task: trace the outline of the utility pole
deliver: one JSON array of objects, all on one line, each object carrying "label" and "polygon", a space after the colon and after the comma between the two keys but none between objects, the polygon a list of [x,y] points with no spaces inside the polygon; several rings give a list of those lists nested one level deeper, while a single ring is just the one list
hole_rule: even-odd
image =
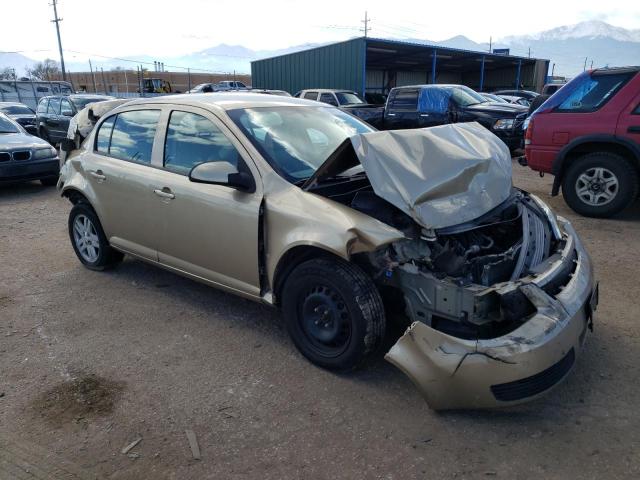
[{"label": "utility pole", "polygon": [[102,67],[101,68],[101,74],[103,86],[105,96],[107,93],[107,89],[105,80],[104,71]]},{"label": "utility pole", "polygon": [[556,64],[554,62],[552,66],[552,71],[551,75],[552,77],[554,76],[555,68]]},{"label": "utility pole", "polygon": [[59,22],[64,19],[58,17],[57,10],[57,0],[52,0],[52,4],[54,11],[54,19],[52,21],[56,26],[57,37],[60,57],[60,61],[63,80],[66,81],[66,75],[64,59],[60,33]]},{"label": "utility pole", "polygon": [[94,91],[94,93],[98,93],[97,90],[96,81],[94,72],[92,68],[91,60],[89,58],[90,73],[91,71],[92,80]]},{"label": "utility pole", "polygon": [[592,71],[593,67],[593,61],[592,59],[590,68]]},{"label": "utility pole", "polygon": [[368,13],[369,12],[365,11],[365,15],[364,20],[361,21],[364,25],[363,29],[360,29],[364,31],[364,36],[365,38],[368,37],[368,33],[370,29],[369,24],[370,20],[368,17]]},{"label": "utility pole", "polygon": [[584,62],[583,71],[587,70],[586,69],[587,61],[587,57],[586,56]]},{"label": "utility pole", "polygon": [[528,58],[531,58],[531,49],[529,46],[528,51]]}]

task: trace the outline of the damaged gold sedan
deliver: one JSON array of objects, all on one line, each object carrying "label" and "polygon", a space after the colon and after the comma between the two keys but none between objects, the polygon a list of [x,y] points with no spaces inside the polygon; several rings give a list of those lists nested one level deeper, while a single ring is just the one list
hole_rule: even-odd
[{"label": "damaged gold sedan", "polygon": [[240,93],[161,97],[128,102],[103,117],[79,149],[70,153],[57,186],[73,204],[68,225],[72,246],[83,265],[98,270],[113,266],[127,254],[205,283],[281,308],[293,342],[306,358],[325,369],[354,369],[381,347],[388,318],[399,318],[411,325],[385,356],[412,380],[433,409],[505,406],[533,399],[557,384],[572,368],[593,316],[598,296],[590,259],[568,221],[554,215],[541,200],[512,186],[509,150],[498,138],[474,122],[415,130],[379,132],[339,109],[304,100]]}]

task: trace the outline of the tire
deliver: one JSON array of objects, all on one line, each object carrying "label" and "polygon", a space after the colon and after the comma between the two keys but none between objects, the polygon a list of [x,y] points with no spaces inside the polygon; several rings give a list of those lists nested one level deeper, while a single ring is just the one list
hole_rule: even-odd
[{"label": "tire", "polygon": [[91,206],[83,202],[79,202],[73,206],[69,215],[68,226],[69,234],[72,245],[77,256],[81,263],[89,269],[101,271],[113,267],[123,259],[123,254],[113,249],[109,244],[107,240],[98,218]]},{"label": "tire", "polygon": [[56,177],[46,177],[48,178],[44,178],[40,179],[41,184],[44,186],[56,186],[57,184],[58,178]]},{"label": "tire", "polygon": [[588,217],[606,218],[618,213],[628,206],[637,196],[639,185],[638,172],[629,160],[619,155],[607,152],[592,152],[576,159],[571,163],[562,180],[562,192],[566,202],[575,212]]},{"label": "tire", "polygon": [[317,258],[303,262],[294,269],[285,282],[282,297],[282,306],[287,329],[295,345],[302,354],[313,363],[324,368],[343,371],[357,368],[381,345],[384,338],[386,323],[383,302],[377,289],[370,278],[357,266],[336,258]]}]

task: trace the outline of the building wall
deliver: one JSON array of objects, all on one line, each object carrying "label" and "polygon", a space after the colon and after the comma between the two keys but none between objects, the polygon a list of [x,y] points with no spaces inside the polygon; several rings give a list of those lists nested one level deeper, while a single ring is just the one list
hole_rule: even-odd
[{"label": "building wall", "polygon": [[326,88],[347,89],[362,92],[364,85],[365,46],[362,38],[351,40],[267,59],[259,60],[251,62],[252,82],[255,88],[277,89],[287,91],[294,95],[299,90],[315,88]]},{"label": "building wall", "polygon": [[[89,72],[67,72],[67,80],[71,82],[76,91],[83,90],[92,93],[105,93],[109,94],[122,93],[134,93],[139,89],[138,82],[137,70],[113,70],[111,71],[94,71],[93,75]],[[170,82],[173,92],[185,92],[189,90],[189,74],[185,72],[166,72],[144,71],[144,78],[160,78]],[[191,88],[202,83],[215,83],[225,80],[237,80],[251,86],[251,76],[245,75],[195,73],[191,73]],[[96,86],[94,90],[94,77]]]}]

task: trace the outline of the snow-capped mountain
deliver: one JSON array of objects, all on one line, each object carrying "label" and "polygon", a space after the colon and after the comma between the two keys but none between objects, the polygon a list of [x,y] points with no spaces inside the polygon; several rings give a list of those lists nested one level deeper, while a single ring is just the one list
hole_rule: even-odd
[{"label": "snow-capped mountain", "polygon": [[623,42],[640,42],[640,29],[630,30],[624,28],[611,25],[603,21],[595,20],[590,20],[571,25],[563,26],[529,35],[504,37],[501,41],[506,44],[530,41],[550,41],[554,40],[558,41],[571,39],[584,38],[592,39],[605,38]]}]

